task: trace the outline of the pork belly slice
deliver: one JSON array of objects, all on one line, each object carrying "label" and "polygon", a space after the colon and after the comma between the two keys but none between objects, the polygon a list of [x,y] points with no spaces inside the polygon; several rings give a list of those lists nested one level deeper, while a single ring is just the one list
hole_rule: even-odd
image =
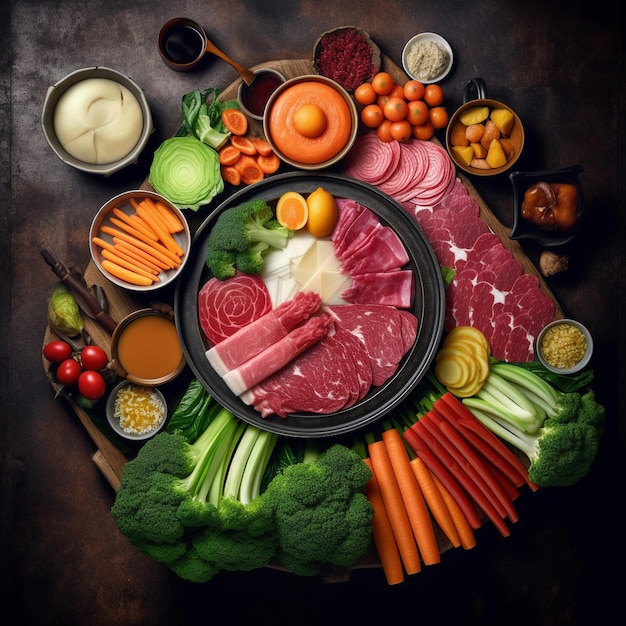
[{"label": "pork belly slice", "polygon": [[332,318],[327,313],[322,314],[311,318],[262,351],[225,374],[222,378],[233,393],[238,396],[266,378],[279,370],[326,335],[332,324]]},{"label": "pork belly slice", "polygon": [[318,293],[310,291],[306,292],[302,291],[297,293],[294,297],[249,323],[230,336],[206,351],[206,357],[217,373],[221,376],[255,356],[281,339],[299,324],[318,311],[321,305],[321,299]]}]

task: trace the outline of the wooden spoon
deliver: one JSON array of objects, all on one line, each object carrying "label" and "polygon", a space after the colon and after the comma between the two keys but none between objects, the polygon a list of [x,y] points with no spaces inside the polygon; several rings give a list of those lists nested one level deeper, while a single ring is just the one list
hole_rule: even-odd
[{"label": "wooden spoon", "polygon": [[243,80],[247,85],[251,84],[255,77],[255,74],[242,66],[229,57],[212,43],[207,36],[205,50],[217,56],[232,66],[241,76]]}]

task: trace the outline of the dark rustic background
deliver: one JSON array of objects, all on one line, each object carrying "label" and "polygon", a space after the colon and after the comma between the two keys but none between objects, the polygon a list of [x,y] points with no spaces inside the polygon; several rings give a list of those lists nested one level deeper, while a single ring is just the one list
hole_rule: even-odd
[{"label": "dark rustic background", "polygon": [[[624,417],[620,346],[624,345],[620,305],[623,228],[623,65],[618,2],[577,0],[375,1],[137,0],[11,0],[1,5],[0,140],[0,267],[4,268],[0,291],[2,357],[0,361],[1,529],[2,589],[9,623],[28,625],[181,625],[225,619],[235,624],[273,621],[289,625],[372,622],[377,613],[389,624],[407,620],[445,624],[582,626],[613,623],[623,589],[623,487]],[[138,186],[146,177],[153,149],[174,131],[180,119],[180,96],[192,89],[227,85],[238,78],[232,67],[213,57],[191,75],[168,71],[156,52],[155,41],[160,25],[175,14],[195,18],[203,24],[216,45],[248,67],[268,60],[309,58],[317,35],[332,26],[357,25],[368,31],[388,57],[399,64],[404,42],[418,31],[437,31],[448,39],[456,53],[453,73],[443,82],[450,111],[460,104],[466,80],[481,75],[488,85],[489,96],[509,103],[525,122],[527,145],[518,169],[535,170],[581,164],[589,214],[588,227],[571,251],[570,271],[549,281],[566,314],[588,324],[596,341],[594,388],[607,409],[607,430],[600,456],[590,476],[573,487],[524,494],[518,504],[520,519],[506,540],[489,526],[479,531],[475,550],[447,552],[441,564],[422,571],[397,588],[388,588],[379,569],[354,571],[349,582],[330,584],[267,569],[246,574],[221,574],[207,585],[186,584],[137,552],[117,530],[109,514],[114,493],[90,459],[94,446],[70,410],[53,396],[42,369],[40,355],[47,299],[55,279],[38,254],[43,246],[65,263],[83,267],[88,261],[87,233],[94,211],[113,194]],[[60,162],[47,147],[39,124],[47,87],[78,67],[106,65],[128,74],[146,90],[157,129],[139,164],[107,179],[80,174]],[[512,190],[507,177],[473,181],[482,197],[505,225],[511,225]],[[536,260],[537,250],[525,245],[528,255]]]}]

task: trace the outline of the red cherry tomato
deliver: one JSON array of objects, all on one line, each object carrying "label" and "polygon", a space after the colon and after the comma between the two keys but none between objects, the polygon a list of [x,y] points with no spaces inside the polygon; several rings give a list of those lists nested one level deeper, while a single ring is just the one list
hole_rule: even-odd
[{"label": "red cherry tomato", "polygon": [[82,372],[78,378],[78,390],[81,395],[90,400],[97,400],[103,396],[106,390],[106,384],[103,377],[99,372],[91,370],[87,370]]},{"label": "red cherry tomato", "polygon": [[43,349],[43,356],[49,361],[55,363],[59,363],[71,357],[72,355],[72,348],[66,341],[56,340],[47,344]]},{"label": "red cherry tomato", "polygon": [[72,385],[76,383],[82,371],[81,365],[73,358],[69,358],[62,361],[58,367],[55,375],[58,382],[63,385]]},{"label": "red cherry tomato", "polygon": [[105,351],[97,345],[89,345],[82,349],[80,355],[81,361],[84,369],[98,371],[104,369],[108,362],[108,357]]}]

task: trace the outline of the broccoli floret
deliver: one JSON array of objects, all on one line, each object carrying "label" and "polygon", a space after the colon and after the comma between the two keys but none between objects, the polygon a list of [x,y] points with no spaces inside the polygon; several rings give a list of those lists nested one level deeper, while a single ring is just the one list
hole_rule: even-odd
[{"label": "broccoli floret", "polygon": [[560,392],[534,373],[513,364],[494,364],[487,380],[493,376],[500,376],[511,383],[531,402],[542,409],[538,428],[533,432],[527,431],[508,418],[508,414],[495,403],[478,402],[473,398],[466,398],[463,402],[481,422],[496,434],[526,455],[530,462],[528,473],[529,479],[540,487],[572,485],[587,475],[598,453],[605,417],[605,408],[596,401],[594,391],[590,390],[583,394],[576,392]]},{"label": "broccoli floret", "polygon": [[190,545],[185,554],[173,561],[167,564],[173,572],[183,579],[196,583],[204,583],[210,581],[215,575],[219,573],[220,569],[213,564],[208,562],[201,557],[193,546],[194,545]]},{"label": "broccoli floret", "polygon": [[234,275],[236,269],[249,273],[259,273],[262,266],[263,256],[272,249],[283,249],[294,232],[280,225],[274,217],[271,207],[264,200],[255,199],[227,209],[221,213],[213,226],[208,239],[206,263],[215,277],[222,280]]},{"label": "broccoli floret", "polygon": [[275,510],[275,522],[278,541],[277,558],[280,564],[297,574],[309,576],[317,574],[327,565],[350,566],[365,552],[371,541],[371,523],[374,511],[364,492],[365,486],[371,477],[371,472],[355,452],[340,444],[335,444],[313,460],[288,466],[270,482],[262,497],[269,499]]}]

